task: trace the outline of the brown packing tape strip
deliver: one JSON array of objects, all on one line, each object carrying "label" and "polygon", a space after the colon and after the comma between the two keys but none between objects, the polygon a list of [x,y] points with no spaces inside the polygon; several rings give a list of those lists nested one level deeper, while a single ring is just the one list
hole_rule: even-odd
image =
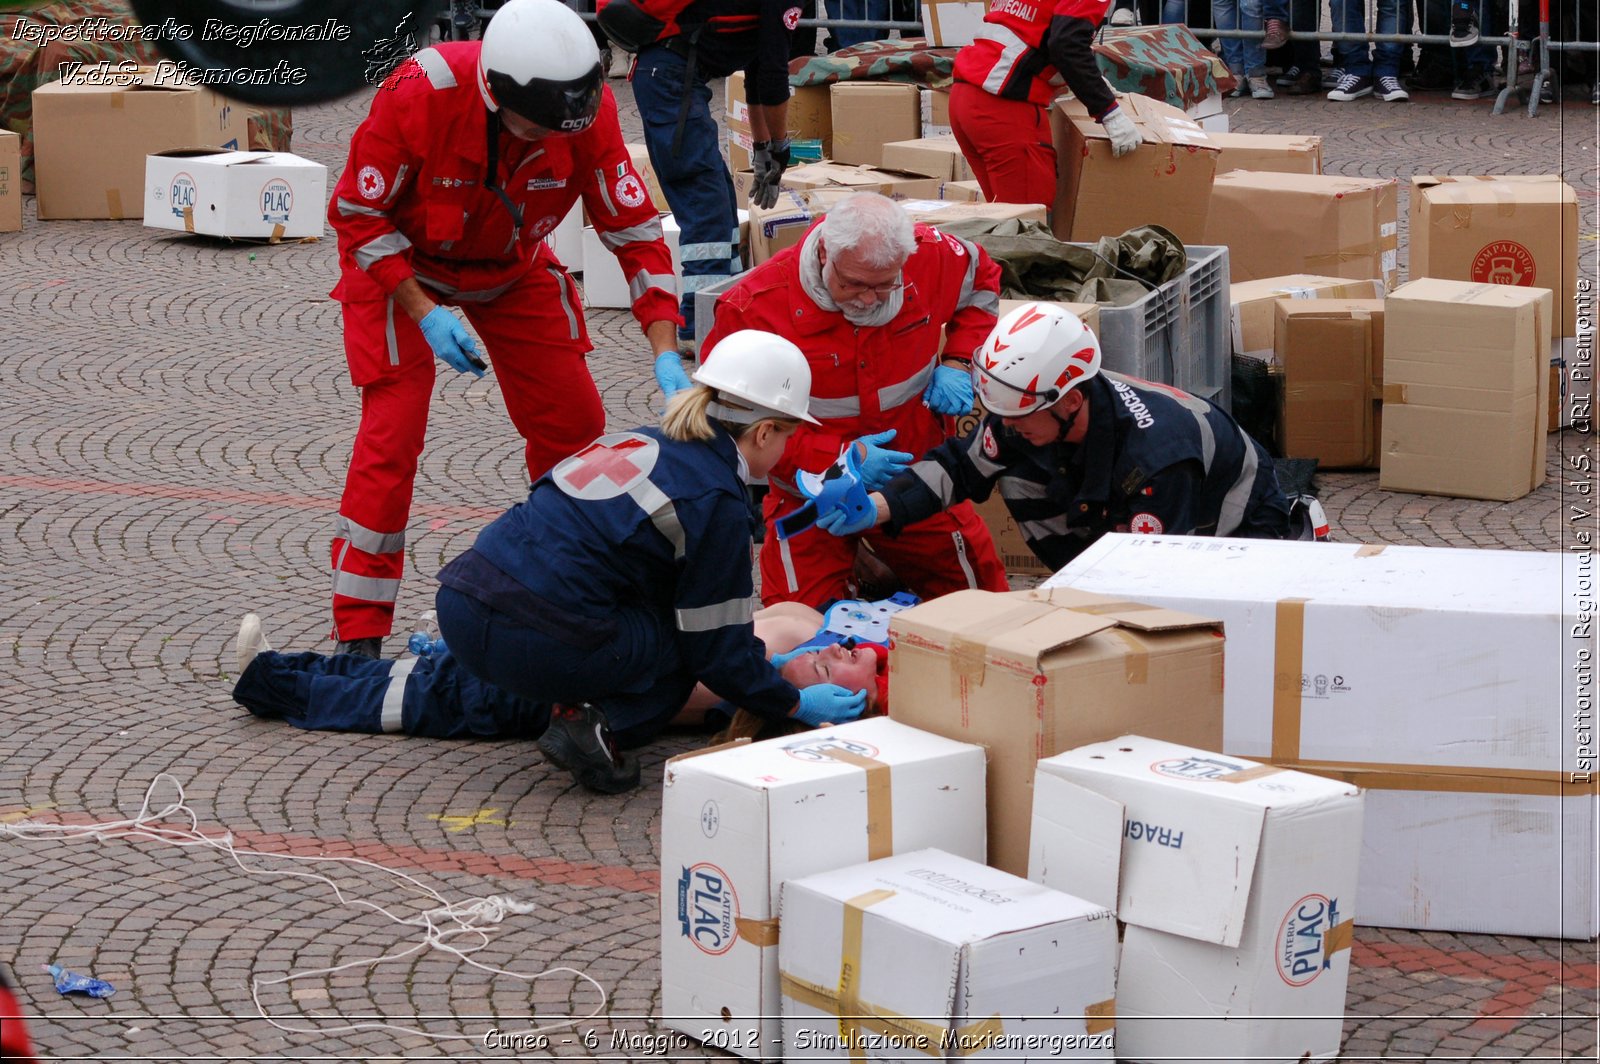
[{"label": "brown packing tape strip", "polygon": [[281,242],[285,230],[283,224],[275,222],[271,236],[269,238],[269,244],[275,244]]},{"label": "brown packing tape strip", "polygon": [[122,219],[126,217],[123,211],[123,206],[119,189],[109,187],[106,192],[108,215],[111,219]]},{"label": "brown packing tape strip", "polygon": [[779,941],[780,925],[778,918],[771,918],[759,920],[749,918],[739,917],[734,919],[738,937],[760,948],[764,948],[777,945]]},{"label": "brown packing tape strip", "polygon": [[1386,549],[1386,545],[1363,545],[1357,551],[1354,556],[1358,558],[1375,557],[1381,554]]},{"label": "brown packing tape strip", "polygon": [[840,749],[831,749],[824,752],[832,759],[864,769],[866,776],[868,860],[877,860],[894,854],[892,795],[892,771],[889,765],[881,761]]},{"label": "brown packing tape strip", "polygon": [[1278,766],[1269,764],[1259,764],[1251,768],[1239,770],[1216,777],[1216,782],[1235,783],[1244,783],[1282,772],[1286,770]]},{"label": "brown packing tape strip", "polygon": [[1385,382],[1381,388],[1382,402],[1386,405],[1403,405],[1408,402],[1405,384]]},{"label": "brown packing tape strip", "polygon": [[1087,1034],[1096,1034],[1115,1028],[1115,998],[1087,1005],[1085,1011]]},{"label": "brown packing tape strip", "polygon": [[975,635],[953,636],[950,642],[949,653],[953,667],[952,696],[959,695],[959,682],[964,679],[980,685],[984,682],[988,650],[987,638],[990,633],[1006,633],[1022,622],[1032,620],[1041,615],[1038,603],[1030,600],[1027,604],[1002,612],[987,620],[983,625],[984,631]]},{"label": "brown packing tape strip", "polygon": [[192,207],[185,207],[183,212],[185,231],[191,233],[195,232],[193,211]]},{"label": "brown packing tape strip", "polygon": [[1125,682],[1130,685],[1143,685],[1148,682],[1149,662],[1150,655],[1141,637],[1135,633],[1120,627],[1107,630],[1123,642],[1129,648],[1124,660],[1125,666]]},{"label": "brown packing tape strip", "polygon": [[1286,598],[1279,601],[1276,608],[1271,755],[1274,762],[1290,761],[1299,757],[1301,722],[1301,679],[1303,668],[1304,615],[1307,598]]},{"label": "brown packing tape strip", "polygon": [[1323,938],[1323,950],[1324,958],[1331,958],[1334,954],[1343,950],[1350,949],[1353,943],[1353,934],[1354,924],[1353,917],[1333,926],[1325,934]]},{"label": "brown packing tape strip", "polygon": [[1296,759],[1281,762],[1282,767],[1344,781],[1370,790],[1558,796],[1578,796],[1600,792],[1600,774],[1593,774],[1588,781],[1575,781],[1562,771],[1497,769],[1477,767],[1437,766],[1391,763],[1357,763]]}]

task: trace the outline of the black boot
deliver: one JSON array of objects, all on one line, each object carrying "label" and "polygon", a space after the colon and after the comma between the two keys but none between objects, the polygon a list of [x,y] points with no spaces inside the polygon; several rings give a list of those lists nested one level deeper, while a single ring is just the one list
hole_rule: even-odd
[{"label": "black boot", "polygon": [[637,787],[640,780],[640,767],[636,757],[622,754],[618,749],[602,710],[589,702],[576,705],[558,704],[552,705],[548,728],[538,741],[540,749],[551,763],[570,772],[579,784],[590,790],[607,794],[623,793]]},{"label": "black boot", "polygon": [[374,660],[381,658],[382,654],[382,637],[367,637],[359,639],[338,642],[335,650],[335,654],[347,654]]}]

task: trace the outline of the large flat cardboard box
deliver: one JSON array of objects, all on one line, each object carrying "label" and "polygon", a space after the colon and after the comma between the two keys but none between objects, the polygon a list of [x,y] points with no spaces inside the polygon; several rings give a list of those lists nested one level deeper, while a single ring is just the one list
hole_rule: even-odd
[{"label": "large flat cardboard box", "polygon": [[793,880],[783,886],[784,933],[779,949],[782,970],[784,1046],[788,1060],[911,1061],[1113,1059],[1116,922],[1107,908],[933,848]]},{"label": "large flat cardboard box", "polygon": [[980,30],[990,5],[988,0],[920,0],[920,16],[925,36],[932,47],[958,47],[973,43],[976,35]]},{"label": "large flat cardboard box", "polygon": [[666,766],[662,809],[661,878],[662,1008],[667,1026],[717,1045],[749,1058],[779,1059],[779,895],[785,881],[935,845],[980,862],[984,852],[984,762],[982,749],[931,735],[881,717],[754,744],[741,743],[675,757]]},{"label": "large flat cardboard box", "polygon": [[1053,232],[1064,241],[1089,242],[1149,223],[1165,226],[1187,244],[1213,243],[1204,239],[1218,152],[1202,129],[1176,109],[1136,94],[1119,95],[1119,106],[1140,128],[1146,142],[1123,158],[1113,157],[1105,129],[1075,99],[1059,100],[1051,107],[1052,132],[1058,160],[1058,188],[1052,219]]},{"label": "large flat cardboard box", "polygon": [[20,231],[22,227],[22,203],[20,151],[21,137],[16,133],[0,130],[0,232]]},{"label": "large flat cardboard box", "polygon": [[1353,281],[1349,279],[1302,274],[1231,283],[1230,289],[1233,354],[1277,364],[1279,360],[1275,348],[1276,310],[1279,299],[1303,300],[1320,299],[1382,299],[1383,293],[1382,282],[1375,279]]},{"label": "large flat cardboard box", "polygon": [[[832,156],[832,130],[830,97],[827,85],[792,88],[787,111],[788,135],[794,140],[815,140],[820,142],[822,157],[827,158]],[[752,139],[743,72],[736,72],[725,80],[725,106],[730,169],[735,172],[751,169],[751,149]]]},{"label": "large flat cardboard box", "polygon": [[1071,591],[998,593],[969,590],[940,597],[896,614],[891,623],[890,682],[894,695],[890,714],[903,722],[955,739],[985,745],[989,756],[989,863],[1013,874],[1026,873],[1034,768],[1039,758],[1131,731],[1212,748],[1221,742],[1221,632],[1203,611],[1178,613]]},{"label": "large flat cardboard box", "polygon": [[1340,1050],[1362,834],[1362,795],[1350,784],[1181,745],[1125,735],[1041,761],[1036,782],[1029,878],[1114,909],[1126,928],[1118,980],[1117,1058],[1130,1061],[1331,1060]]},{"label": "large flat cardboard box", "polygon": [[125,72],[113,68],[106,79],[80,77],[51,82],[36,88],[32,94],[37,208],[40,219],[108,219],[141,218],[144,206],[146,157],[173,148],[216,147],[235,151],[248,146],[247,109],[203,87],[192,85],[178,76],[171,64]]},{"label": "large flat cardboard box", "polygon": [[1045,584],[1219,617],[1226,627],[1226,753],[1355,783],[1367,791],[1357,924],[1516,935],[1593,938],[1597,931],[1595,753],[1592,730],[1574,733],[1574,712],[1588,712],[1589,688],[1571,678],[1594,661],[1592,563],[1577,554],[1112,534],[1097,541]]},{"label": "large flat cardboard box", "polygon": [[1326,468],[1372,468],[1378,465],[1384,352],[1384,304],[1382,300],[1328,300],[1278,300],[1276,312],[1276,343],[1283,371],[1284,396],[1278,437],[1285,457],[1317,459]]},{"label": "large flat cardboard box", "polygon": [[1576,336],[1578,268],[1578,207],[1576,192],[1558,175],[1525,175],[1492,177],[1421,175],[1411,177],[1409,269],[1411,278],[1428,277],[1551,289],[1555,294],[1554,336]]},{"label": "large flat cardboard box", "polygon": [[1548,289],[1430,279],[1409,282],[1390,295],[1387,305],[1380,485],[1385,490],[1509,501],[1527,494],[1545,481],[1552,295]]},{"label": "large flat cardboard box", "polygon": [[1205,239],[1196,243],[1228,245],[1233,282],[1301,273],[1365,280],[1378,277],[1388,291],[1397,280],[1397,185],[1394,180],[1293,173],[1234,171],[1218,175],[1213,186]]},{"label": "large flat cardboard box", "polygon": [[1240,170],[1289,173],[1318,174],[1323,173],[1322,137],[1313,135],[1251,134],[1207,131],[1208,142],[1219,149],[1217,174]]},{"label": "large flat cardboard box", "polygon": [[279,240],[322,236],[325,227],[327,170],[322,164],[287,153],[186,148],[147,156],[143,222],[148,227],[230,238]]},{"label": "large flat cardboard box", "polygon": [[942,182],[955,181],[972,181],[974,175],[954,136],[940,136],[888,143],[883,147],[882,166],[886,169],[895,170],[937,178]]},{"label": "large flat cardboard box", "polygon": [[922,135],[920,102],[917,85],[897,82],[847,81],[830,85],[830,103],[833,125],[833,137],[830,157],[836,162],[881,166],[884,144],[918,138]]}]

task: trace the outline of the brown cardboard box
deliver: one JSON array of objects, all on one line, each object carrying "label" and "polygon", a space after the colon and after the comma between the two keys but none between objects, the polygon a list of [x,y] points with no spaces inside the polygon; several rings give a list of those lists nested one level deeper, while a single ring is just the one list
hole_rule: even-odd
[{"label": "brown cardboard box", "polygon": [[1223,630],[1214,620],[1066,589],[999,594],[973,590],[949,594],[895,614],[891,622],[890,681],[892,718],[939,735],[985,746],[988,756],[989,864],[1015,874],[1026,873],[1036,761],[1084,744],[1134,733],[1208,749],[1221,749]]},{"label": "brown cardboard box", "polygon": [[749,208],[748,237],[751,266],[758,265],[785,248],[798,244],[812,223],[824,216],[831,205],[848,196],[855,194],[854,190],[841,188],[822,188],[806,191],[782,191],[772,208],[763,209],[752,204]]},{"label": "brown cardboard box", "polygon": [[659,212],[670,213],[670,209],[650,159],[646,145],[639,143],[627,143],[626,147],[633,166],[644,181],[652,201]]},{"label": "brown cardboard box", "polygon": [[177,147],[218,147],[240,150],[248,146],[247,109],[205,88],[194,86],[175,76],[171,65],[125,73],[112,67],[106,79],[77,78],[46,83],[32,92],[38,218],[122,219],[143,217],[146,156]]},{"label": "brown cardboard box", "polygon": [[909,201],[905,205],[914,221],[938,224],[973,219],[1003,220],[1010,219],[1044,222],[1046,218],[1046,208],[1040,204],[1022,204],[963,202],[943,200]]},{"label": "brown cardboard box", "polygon": [[1118,97],[1121,109],[1139,125],[1146,142],[1123,158],[1114,158],[1105,131],[1075,99],[1058,100],[1051,109],[1052,131],[1058,159],[1058,186],[1052,222],[1055,234],[1065,241],[1086,242],[1151,223],[1167,227],[1188,245],[1204,242],[1218,151],[1207,142],[1207,134],[1174,108],[1132,93]]},{"label": "brown cardboard box", "polygon": [[1230,246],[1231,279],[1235,282],[1288,274],[1307,273],[1356,279],[1380,278],[1387,291],[1396,282],[1397,226],[1397,186],[1394,180],[1303,174],[1234,171],[1216,176],[1204,243]]},{"label": "brown cardboard box", "polygon": [[888,143],[919,138],[921,134],[920,103],[917,86],[908,82],[835,82],[830,86],[833,139],[830,155],[836,162],[881,166],[883,146]]},{"label": "brown cardboard box", "polygon": [[947,127],[951,125],[949,113],[949,101],[950,93],[948,88],[924,90],[928,93],[929,110],[924,116],[926,121],[934,126]]},{"label": "brown cardboard box", "polygon": [[1508,501],[1521,497],[1544,481],[1553,295],[1548,289],[1421,278],[1401,286],[1387,299],[1380,487],[1391,490]]},{"label": "brown cardboard box", "polygon": [[[840,164],[828,161],[792,167],[786,171],[780,184],[781,189],[804,192],[820,189],[841,189],[858,192],[875,192],[897,200],[915,200],[932,199],[938,196],[942,182],[935,178],[871,167]],[[736,204],[742,208],[747,206],[753,175],[749,170],[734,174]]]},{"label": "brown cardboard box", "polygon": [[1312,135],[1300,136],[1286,135],[1207,132],[1211,144],[1220,149],[1217,168],[1217,174],[1239,170],[1313,174],[1322,174],[1322,137]]},{"label": "brown cardboard box", "polygon": [[941,183],[939,198],[945,200],[960,202],[985,202],[979,182],[975,180],[964,180],[962,181],[949,181]]},{"label": "brown cardboard box", "polygon": [[1497,177],[1415,176],[1411,179],[1409,276],[1548,288],[1556,294],[1554,336],[1576,336],[1576,290],[1578,274],[1578,206],[1575,191],[1557,175]]},{"label": "brown cardboard box", "polygon": [[16,133],[0,130],[0,233],[18,231],[22,229],[22,203],[20,152],[21,137]]},{"label": "brown cardboard box", "polygon": [[1279,299],[1307,300],[1316,299],[1380,299],[1383,294],[1381,283],[1374,279],[1357,281],[1303,274],[1232,283],[1230,290],[1233,346],[1233,354],[1275,363],[1280,362],[1275,350],[1276,305]]},{"label": "brown cardboard box", "polygon": [[1285,457],[1317,459],[1326,468],[1371,468],[1377,465],[1383,371],[1384,330],[1383,301],[1324,299],[1305,301],[1283,299],[1276,303],[1276,344],[1283,366],[1284,394],[1279,435]]},{"label": "brown cardboard box", "polygon": [[884,145],[882,156],[882,168],[929,176],[944,181],[964,181],[973,179],[973,173],[953,135],[894,142]]},{"label": "brown cardboard box", "polygon": [[[788,135],[794,140],[821,140],[823,158],[830,157],[832,148],[832,132],[830,100],[827,86],[809,86],[792,89],[787,112]],[[736,72],[726,79],[725,97],[729,163],[732,171],[751,170],[750,148],[752,140],[743,72]]]}]

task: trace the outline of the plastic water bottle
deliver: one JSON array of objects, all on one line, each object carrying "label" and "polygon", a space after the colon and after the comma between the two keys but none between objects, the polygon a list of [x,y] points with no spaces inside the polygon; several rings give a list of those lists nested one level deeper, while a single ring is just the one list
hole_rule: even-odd
[{"label": "plastic water bottle", "polygon": [[435,610],[427,610],[420,615],[417,622],[417,628],[409,638],[407,646],[410,652],[419,657],[435,654],[445,650],[445,643],[440,636]]},{"label": "plastic water bottle", "polygon": [[55,988],[63,995],[76,992],[83,993],[96,998],[106,998],[112,996],[116,991],[112,985],[102,980],[69,972],[54,964],[41,966],[53,977]]}]

